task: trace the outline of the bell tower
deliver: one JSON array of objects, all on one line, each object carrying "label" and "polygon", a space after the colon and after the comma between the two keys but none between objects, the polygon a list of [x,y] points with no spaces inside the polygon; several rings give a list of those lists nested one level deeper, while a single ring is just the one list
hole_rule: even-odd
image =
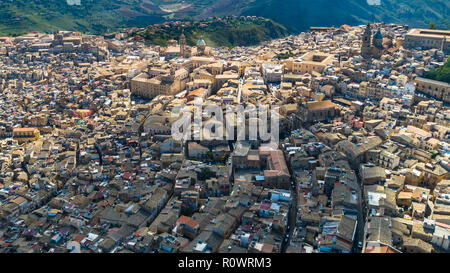
[{"label": "bell tower", "polygon": [[180,55],[183,57],[185,57],[186,51],[186,38],[184,34],[184,30],[180,36],[179,40],[180,50]]},{"label": "bell tower", "polygon": [[372,33],[370,24],[368,24],[363,34],[362,39],[361,53],[362,57],[367,58],[369,58],[371,55],[371,33]]}]

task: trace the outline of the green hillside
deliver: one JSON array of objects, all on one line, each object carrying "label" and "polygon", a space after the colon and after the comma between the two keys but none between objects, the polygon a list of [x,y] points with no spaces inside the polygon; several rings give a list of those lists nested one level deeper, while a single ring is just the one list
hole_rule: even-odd
[{"label": "green hillside", "polygon": [[439,81],[445,82],[450,84],[450,57],[445,64],[445,65],[437,69],[431,71],[427,71],[424,75],[425,78],[427,78]]},{"label": "green hillside", "polygon": [[[405,23],[415,27],[426,27],[433,23],[439,28],[450,28],[450,1],[446,0],[282,0],[156,0],[5,0],[0,0],[0,35],[9,34],[18,34],[31,31],[40,31],[49,32],[57,29],[72,30],[94,33],[101,33],[113,31],[119,28],[135,26],[140,27],[167,21],[184,19],[193,20],[202,20],[213,16],[246,15],[253,15],[269,18],[297,32],[307,30],[311,25],[318,26],[338,26],[344,24],[365,24],[369,22]],[[377,2],[381,5],[369,5],[368,2]]]},{"label": "green hillside", "polygon": [[369,5],[367,0],[286,0],[282,1],[272,0],[255,0],[243,11],[244,15],[256,15],[270,18],[288,27],[293,28],[298,31],[303,31],[307,29],[311,26],[338,26],[344,24],[356,25],[359,24],[366,24],[371,22],[404,23],[418,27],[426,27],[431,23],[435,23],[437,28],[448,28],[450,25],[450,1],[440,0],[380,0],[381,5]]},{"label": "green hillside", "polygon": [[176,26],[172,26],[168,28],[161,26],[154,26],[147,28],[147,30],[141,34],[149,43],[166,46],[168,41],[172,39],[178,40],[182,32],[184,32],[188,45],[195,45],[200,37],[203,37],[207,44],[211,46],[226,46],[230,47],[237,46],[249,46],[258,44],[263,41],[282,37],[288,35],[287,29],[281,25],[269,19],[258,18],[246,19],[228,17],[211,20],[194,21],[190,20],[188,26],[180,24]]},{"label": "green hillside", "polygon": [[94,33],[102,33],[114,30],[121,27],[137,26],[142,27],[151,24],[166,21],[156,7],[152,12],[150,5],[145,8],[140,5],[149,1],[123,0],[80,0],[82,5],[68,5],[69,0],[22,0],[8,1],[0,0],[0,35],[10,34],[10,35],[33,31],[50,32],[57,30],[73,30]]}]

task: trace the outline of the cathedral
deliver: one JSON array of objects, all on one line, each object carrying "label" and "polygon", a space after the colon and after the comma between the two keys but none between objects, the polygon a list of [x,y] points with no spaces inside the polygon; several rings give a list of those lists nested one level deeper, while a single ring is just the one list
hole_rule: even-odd
[{"label": "cathedral", "polygon": [[206,43],[203,39],[203,35],[201,36],[196,45],[197,46],[193,48],[187,47],[186,37],[183,32],[180,36],[179,41],[179,56],[186,58],[188,58],[192,56],[205,56],[210,55],[211,48],[207,47]]},{"label": "cathedral", "polygon": [[378,59],[382,56],[384,52],[383,41],[383,36],[380,29],[379,28],[372,38],[372,32],[370,24],[368,24],[363,35],[362,40],[361,54],[363,58],[367,59],[370,58],[374,58]]},{"label": "cathedral", "polygon": [[183,31],[179,38],[180,52],[180,56],[183,57],[189,57],[190,54],[189,53],[186,47],[186,38],[184,34],[184,32]]}]

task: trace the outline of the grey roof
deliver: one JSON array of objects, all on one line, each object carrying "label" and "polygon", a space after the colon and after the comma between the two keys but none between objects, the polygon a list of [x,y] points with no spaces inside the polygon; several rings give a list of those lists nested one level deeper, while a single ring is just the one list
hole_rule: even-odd
[{"label": "grey roof", "polygon": [[367,233],[369,234],[368,241],[372,241],[384,243],[384,244],[391,245],[392,243],[392,234],[390,224],[391,226],[391,219],[387,217],[371,217],[368,227],[368,229]]},{"label": "grey roof", "polygon": [[354,234],[357,221],[354,219],[344,215],[344,217],[343,215],[339,224],[338,229],[337,231],[340,236],[349,241],[353,241]]},{"label": "grey roof", "polygon": [[212,231],[212,227],[210,226],[203,231],[183,249],[183,252],[193,252],[193,249],[198,242],[200,241],[207,244],[207,245],[211,247],[213,251],[217,250],[220,246],[223,240],[223,238],[219,235]]},{"label": "grey roof", "polygon": [[374,178],[385,179],[386,177],[385,169],[381,167],[377,166],[373,166],[375,167],[370,167],[362,168],[362,170],[361,175],[363,179],[372,179]]}]

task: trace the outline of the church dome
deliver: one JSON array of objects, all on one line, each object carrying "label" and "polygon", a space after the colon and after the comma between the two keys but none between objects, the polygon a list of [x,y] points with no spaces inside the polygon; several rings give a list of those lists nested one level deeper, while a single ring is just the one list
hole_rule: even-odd
[{"label": "church dome", "polygon": [[382,40],[383,38],[383,36],[379,28],[378,31],[375,33],[373,38],[375,39]]},{"label": "church dome", "polygon": [[202,36],[199,41],[198,39],[197,46],[206,46],[206,42],[202,39],[204,38]]}]

